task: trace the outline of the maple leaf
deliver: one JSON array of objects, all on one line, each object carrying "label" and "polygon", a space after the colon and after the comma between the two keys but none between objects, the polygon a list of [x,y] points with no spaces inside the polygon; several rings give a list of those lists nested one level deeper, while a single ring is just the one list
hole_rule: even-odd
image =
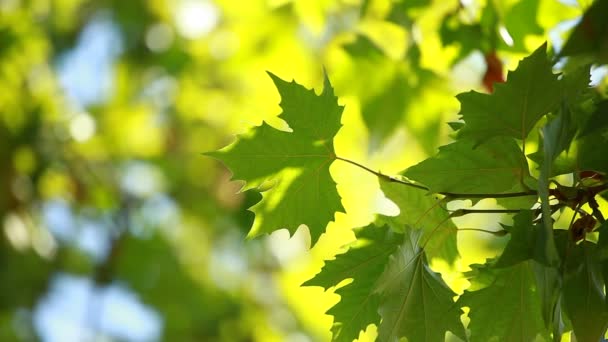
[{"label": "maple leaf", "polygon": [[380,314],[383,320],[377,330],[381,341],[397,341],[402,337],[406,337],[410,341],[443,341],[448,330],[462,339],[466,339],[464,329],[460,320],[461,311],[455,304],[453,299],[456,295],[443,281],[440,275],[431,270],[428,264],[424,253],[419,244],[422,234],[421,230],[409,230],[404,242],[395,253],[391,256],[387,267],[379,280],[377,290],[381,295]]},{"label": "maple leaf", "polygon": [[537,243],[538,229],[533,223],[534,216],[532,210],[523,210],[512,218],[514,222],[513,226],[503,226],[509,233],[510,239],[502,253],[494,266],[499,268],[512,266],[534,257],[535,245]]},{"label": "maple leaf", "polygon": [[604,64],[608,62],[608,23],[604,15],[608,12],[608,0],[597,0],[587,9],[582,18],[573,31],[561,50],[560,55],[565,56],[575,56],[579,55],[586,56],[593,56],[600,64]]},{"label": "maple leaf", "polygon": [[400,211],[399,215],[394,217],[388,216],[381,216],[378,220],[386,222],[397,231],[403,232],[406,228],[418,229],[424,232],[429,240],[426,247],[426,253],[431,257],[438,257],[452,264],[458,258],[457,239],[457,229],[455,225],[449,217],[450,213],[442,207],[443,203],[424,190],[404,186],[395,182],[391,182],[381,179],[380,182],[381,189],[386,196],[399,207]]},{"label": "maple leaf", "polygon": [[479,143],[496,136],[509,136],[520,139],[525,140],[528,134],[541,117],[556,108],[561,97],[560,85],[557,76],[552,71],[552,66],[546,57],[546,42],[530,55],[522,60],[515,71],[509,72],[506,83],[496,83],[492,94],[485,94],[472,91],[457,95],[458,99],[461,103],[460,115],[466,124],[458,131],[458,136],[463,138],[468,137]]},{"label": "maple leaf", "polygon": [[[513,226],[509,226],[503,225],[504,229],[509,232],[510,239],[494,266],[499,268],[512,266],[526,260],[532,259],[546,266],[555,266],[559,259],[556,248],[555,250],[556,255],[550,255],[546,254],[547,246],[545,227],[543,222],[535,223],[533,221],[535,217],[534,211],[530,210],[522,210],[513,217]],[[551,231],[550,239],[555,240],[553,231]],[[550,245],[555,248],[554,242]]]},{"label": "maple leaf", "polygon": [[263,199],[251,208],[256,216],[249,236],[255,236],[286,228],[293,234],[301,224],[308,225],[313,245],[324,231],[327,223],[333,220],[335,212],[344,210],[334,181],[329,172],[329,168],[335,157],[333,138],[341,127],[340,121],[343,107],[338,104],[331,85],[326,76],[323,92],[318,96],[312,89],[307,89],[293,81],[287,82],[269,73],[282,98],[280,105],[283,111],[278,117],[287,122],[293,132],[280,131],[265,123],[255,128],[248,134],[238,137],[237,141],[222,149],[208,154],[221,160],[233,171],[233,179],[243,180],[247,182],[245,189],[253,188],[268,180],[272,180],[276,183],[272,189],[263,193]]},{"label": "maple leaf", "polygon": [[577,245],[570,245],[563,286],[564,309],[571,321],[574,333],[578,341],[597,341],[602,340],[608,326],[608,309],[604,292],[605,281],[602,275],[602,267],[598,253],[597,245],[588,241],[584,241]]},{"label": "maple leaf", "polygon": [[352,279],[352,282],[338,289],[335,293],[340,295],[341,300],[326,313],[334,317],[334,324],[332,328],[334,341],[352,341],[370,324],[377,324],[381,321],[378,313],[379,303],[379,295],[373,291],[374,287],[388,260],[389,255],[395,251],[403,239],[403,235],[393,233],[387,226],[378,227],[373,224],[361,229],[357,234],[357,240],[365,243],[361,246],[351,247],[346,253],[338,255],[334,260],[327,261],[321,272],[312,279],[302,285],[307,286],[320,286],[327,289],[337,285],[345,279]]},{"label": "maple leaf", "polygon": [[484,287],[473,291],[466,290],[458,301],[459,305],[471,308],[468,315],[471,320],[468,327],[471,331],[470,342],[483,341],[534,341],[539,337],[548,339],[548,334],[541,313],[541,304],[536,288],[536,282],[532,267],[532,261],[527,261],[508,268],[495,269],[483,266],[474,268],[473,274],[476,282],[475,287]]},{"label": "maple leaf", "polygon": [[403,173],[407,177],[428,186],[433,192],[470,193],[499,193],[509,190],[518,185],[524,175],[529,175],[528,166],[521,150],[513,138],[505,137],[497,137],[476,148],[474,143],[470,140],[460,140],[448,145],[439,148],[438,154],[411,167]]}]

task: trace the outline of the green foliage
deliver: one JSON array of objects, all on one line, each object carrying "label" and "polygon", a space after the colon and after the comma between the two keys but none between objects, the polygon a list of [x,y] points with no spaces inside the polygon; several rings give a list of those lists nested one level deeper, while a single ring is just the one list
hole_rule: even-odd
[{"label": "green foliage", "polygon": [[220,151],[208,154],[223,160],[233,171],[233,178],[248,181],[247,189],[269,180],[275,181],[274,189],[264,192],[264,199],[253,207],[256,217],[254,224],[254,235],[270,233],[278,228],[287,228],[293,234],[301,223],[309,226],[313,245],[323,232],[327,223],[333,219],[335,212],[343,210],[334,182],[329,173],[329,168],[335,157],[333,138],[341,126],[340,120],[343,107],[339,106],[327,77],[322,94],[318,96],[312,90],[308,90],[294,82],[286,82],[274,75],[270,74],[282,97],[281,107],[284,111],[278,116],[288,123],[292,132],[280,131],[264,123],[246,136],[242,136],[233,144]]},{"label": "green foliage", "polygon": [[[553,340],[599,341],[608,326],[608,229],[605,218],[608,208],[608,133],[606,0],[584,1],[525,0],[500,1],[358,0],[301,1],[165,0],[143,1],[41,0],[33,1],[0,1],[0,264],[0,341],[68,340],[273,341],[296,339],[358,341]],[[126,300],[154,316],[151,326],[114,318]],[[225,146],[236,133],[237,141],[211,155],[228,167],[199,154]],[[155,336],[135,337],[127,332],[146,328]],[[61,291],[67,283],[78,285],[78,290]],[[114,303],[114,289],[127,296]],[[330,259],[315,277],[322,259]],[[70,336],[48,337],[61,330]]]},{"label": "green foliage", "polygon": [[432,257],[438,257],[452,263],[458,258],[457,239],[456,235],[457,231],[456,227],[450,219],[450,215],[443,207],[443,201],[431,195],[427,191],[410,187],[405,187],[396,182],[387,181],[381,179],[380,184],[381,188],[385,195],[399,207],[400,211],[399,215],[394,217],[386,216],[381,216],[379,221],[386,221],[395,231],[402,232],[408,229],[418,229],[423,231],[428,240],[425,252]]},{"label": "green foliage", "polygon": [[470,311],[469,315],[471,322],[468,327],[470,331],[470,341],[535,341],[539,337],[544,340],[548,335],[541,313],[540,299],[537,293],[536,282],[531,261],[526,261],[507,268],[497,269],[490,266],[482,266],[475,269],[476,274],[470,275],[476,279],[482,279],[482,283],[476,285],[485,287],[471,291],[467,291],[459,298],[458,303],[462,306],[469,307]]},{"label": "green foliage", "polygon": [[[589,66],[573,68],[560,73],[548,56],[546,42],[523,59],[503,84],[496,84],[492,94],[471,91],[458,95],[461,121],[451,124],[457,140],[440,147],[436,154],[403,171],[400,175],[390,176],[342,156],[331,143],[339,125],[341,109],[334,100],[327,79],[323,94],[317,95],[294,83],[288,84],[273,77],[282,97],[283,117],[294,131],[289,133],[277,131],[265,125],[255,129],[255,133],[214,154],[232,168],[236,178],[255,184],[287,167],[327,172],[314,195],[274,185],[282,190],[283,201],[263,212],[254,207],[258,221],[270,217],[282,217],[265,223],[263,233],[286,227],[291,231],[300,224],[307,224],[315,243],[335,212],[341,209],[335,187],[326,167],[335,159],[377,175],[382,193],[400,210],[396,215],[379,215],[375,222],[357,232],[357,243],[346,252],[327,262],[320,273],[303,285],[330,288],[338,286],[339,302],[326,313],[334,317],[333,338],[338,341],[354,340],[370,324],[376,324],[380,341],[441,341],[450,332],[463,340],[478,341],[521,341],[560,340],[563,333],[572,331],[578,341],[596,342],[605,334],[608,323],[608,307],[606,303],[606,229],[597,227],[604,219],[605,206],[598,204],[597,197],[608,189],[606,161],[606,101],[600,93],[589,88]],[[439,261],[453,267],[460,261],[457,234],[460,229],[490,233],[493,237],[510,236],[506,246],[497,249],[498,259],[489,259],[466,274],[470,284],[459,297],[445,277],[458,272],[454,269],[438,274],[428,260]],[[362,108],[363,119],[373,133],[385,138],[391,133],[410,99],[400,96],[409,87],[399,72],[387,80],[381,93],[370,96]],[[485,20],[503,21],[518,38],[526,32],[539,33],[540,27],[530,14],[535,12],[541,2],[525,2],[508,9],[488,7],[484,10]],[[462,227],[452,219],[467,215],[483,215],[487,213],[513,215],[511,223],[501,223],[503,231]],[[369,39],[360,37],[347,48],[351,55],[377,65],[391,63]],[[444,38],[454,42],[475,28],[444,23]],[[493,199],[502,207],[467,207],[461,200]],[[527,17],[533,30],[517,26],[519,16]],[[555,176],[569,173],[574,181],[570,184]],[[471,322],[465,325],[460,321],[463,307]],[[302,154],[315,154],[312,160],[302,158]],[[528,156],[535,162],[534,169],[528,164]],[[599,230],[599,246],[593,236]],[[402,18],[399,24],[408,25],[409,21]],[[554,221],[560,215],[570,219]],[[598,2],[588,10],[597,11]],[[572,54],[569,47],[561,53]],[[345,278],[353,281],[343,286]],[[463,43],[465,50],[474,48]]]},{"label": "green foliage", "polygon": [[522,178],[529,173],[527,162],[514,139],[507,137],[497,137],[478,147],[472,141],[460,140],[451,144],[441,147],[437,155],[422,162],[406,170],[404,175],[411,179],[415,179],[427,186],[435,193],[477,193],[484,191],[494,193],[500,193],[517,188]]},{"label": "green foliage", "polygon": [[597,244],[584,240],[581,244],[577,245],[568,244],[568,254],[565,261],[565,271],[563,287],[563,298],[564,304],[563,309],[572,322],[573,330],[578,340],[587,341],[597,341],[602,339],[608,326],[608,308],[606,304],[606,296],[604,292],[605,283],[601,271],[601,265],[598,261]]},{"label": "green foliage", "polygon": [[558,106],[560,98],[560,85],[557,75],[553,74],[551,64],[547,58],[546,45],[542,45],[532,54],[521,61],[517,69],[509,74],[507,83],[497,85],[494,94],[484,94],[473,91],[458,95],[461,105],[460,116],[467,124],[458,132],[458,136],[463,138],[467,137],[473,139],[477,144],[496,136],[510,136],[524,141],[532,129],[542,117],[553,110]]},{"label": "green foliage", "polygon": [[564,56],[583,56],[602,63],[608,62],[608,24],[603,16],[608,10],[608,1],[604,0],[598,0],[593,3],[586,12],[578,25],[577,25],[560,53]]},{"label": "green foliage", "polygon": [[411,341],[437,341],[444,338],[446,332],[450,331],[464,340],[465,334],[460,319],[461,312],[454,303],[453,299],[456,294],[444,283],[440,275],[431,270],[428,265],[426,257],[420,245],[422,232],[414,229],[407,234],[402,245],[390,259],[383,274],[378,281],[377,290],[382,296],[381,305],[379,309],[382,320],[379,326],[379,338],[384,341],[397,341],[402,337],[406,337]]},{"label": "green foliage", "polygon": [[378,312],[381,297],[374,290],[382,271],[388,260],[389,256],[393,254],[403,239],[403,235],[394,233],[387,227],[378,227],[374,225],[369,225],[357,233],[357,239],[361,241],[364,245],[351,247],[346,253],[338,255],[335,260],[328,261],[320,273],[314,278],[306,282],[304,286],[321,286],[327,289],[339,285],[343,280],[352,279],[352,282],[335,291],[341,296],[340,302],[327,312],[334,317],[334,325],[332,329],[335,341],[351,341],[359,336],[360,330],[370,324],[380,324],[380,316]]},{"label": "green foliage", "polygon": [[503,226],[509,233],[510,239],[504,250],[494,266],[499,268],[502,267],[508,267],[533,258],[534,256],[534,247],[537,241],[538,227],[533,224],[534,215],[531,210],[524,210],[513,217],[514,222],[513,226]]}]

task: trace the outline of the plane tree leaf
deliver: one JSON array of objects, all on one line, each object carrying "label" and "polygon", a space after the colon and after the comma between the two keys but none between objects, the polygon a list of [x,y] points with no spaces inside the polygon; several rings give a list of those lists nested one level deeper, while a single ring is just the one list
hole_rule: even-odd
[{"label": "plane tree leaf", "polygon": [[458,136],[462,138],[470,138],[479,143],[483,142],[494,136],[510,136],[524,141],[531,130],[542,116],[556,108],[560,100],[560,86],[557,75],[553,74],[551,64],[546,55],[546,44],[543,44],[529,56],[522,60],[515,71],[509,73],[505,84],[496,84],[493,94],[485,94],[472,91],[458,95],[457,97],[461,104],[460,114],[466,125],[459,131]]},{"label": "plane tree leaf", "polygon": [[599,63],[603,64],[608,63],[608,22],[605,15],[608,11],[608,0],[597,0],[587,9],[579,23],[574,29],[572,33],[559,54],[563,56],[593,56]]},{"label": "plane tree leaf", "polygon": [[257,186],[268,180],[273,180],[275,184],[271,190],[264,192],[262,201],[251,207],[256,216],[250,235],[255,236],[286,228],[293,234],[302,223],[308,226],[313,245],[324,231],[327,223],[333,220],[335,212],[344,210],[335,183],[329,174],[329,166],[335,158],[333,138],[341,126],[340,120],[343,107],[338,104],[329,80],[326,77],[323,91],[320,95],[294,82],[287,82],[270,73],[282,99],[280,104],[283,112],[278,116],[287,122],[293,132],[280,131],[265,123],[253,129],[249,134],[241,136],[232,144],[218,151],[207,153],[221,160],[232,170],[234,179],[247,181],[246,189]]},{"label": "plane tree leaf", "polygon": [[602,339],[608,326],[608,308],[605,301],[604,286],[604,281],[601,270],[601,264],[597,249],[597,245],[588,241],[584,241],[578,245],[570,245],[563,286],[564,308],[571,321],[577,341],[586,342],[598,341]]},{"label": "plane tree leaf", "polygon": [[532,261],[526,261],[507,268],[493,268],[489,266],[476,267],[473,275],[477,282],[484,283],[476,285],[481,288],[474,291],[467,290],[458,300],[460,306],[469,307],[470,311],[468,315],[471,321],[469,325],[471,342],[482,341],[519,341],[524,342],[535,341],[537,337],[548,339],[548,333],[541,314],[541,303],[537,292],[535,274],[534,276]]},{"label": "plane tree leaf", "polygon": [[524,210],[513,217],[514,222],[513,226],[503,226],[509,233],[510,239],[501,255],[496,262],[495,267],[507,267],[515,265],[523,261],[533,258],[535,241],[536,241],[537,230],[533,223],[533,213],[529,210]]},{"label": "plane tree leaf", "polygon": [[404,176],[426,185],[434,192],[469,193],[500,193],[511,189],[519,184],[524,175],[528,175],[528,166],[521,150],[513,138],[507,137],[497,137],[480,146],[476,147],[472,140],[460,140],[448,145],[439,148],[438,154],[411,167],[404,172]]},{"label": "plane tree leaf", "polygon": [[345,253],[338,255],[335,259],[327,261],[321,272],[312,279],[302,285],[307,286],[319,286],[328,289],[337,285],[347,279],[352,279],[351,283],[337,289],[335,293],[341,295],[341,300],[326,313],[335,317],[332,329],[334,341],[351,341],[357,338],[360,332],[370,324],[380,324],[380,316],[378,312],[380,296],[374,292],[374,287],[388,260],[390,254],[394,252],[403,240],[403,235],[392,232],[387,226],[379,227],[372,224],[364,228],[357,233],[357,239],[362,245],[352,247]]},{"label": "plane tree leaf", "polygon": [[428,240],[425,250],[429,257],[438,257],[452,264],[458,258],[457,239],[457,228],[450,218],[449,213],[445,208],[445,203],[440,199],[424,190],[408,187],[398,183],[381,180],[380,185],[382,190],[387,197],[399,207],[400,211],[399,215],[393,217],[389,216],[381,216],[380,220],[388,223],[397,231],[402,232],[407,228],[421,230]]},{"label": "plane tree leaf", "polygon": [[383,341],[397,341],[402,337],[406,337],[410,341],[444,341],[447,330],[466,340],[464,329],[460,319],[461,311],[455,304],[453,299],[456,295],[444,282],[439,274],[431,270],[428,263],[420,242],[424,241],[421,230],[408,230],[404,242],[390,258],[387,267],[381,276],[378,284],[377,291],[381,296],[380,314],[383,319],[378,329],[379,339]]}]

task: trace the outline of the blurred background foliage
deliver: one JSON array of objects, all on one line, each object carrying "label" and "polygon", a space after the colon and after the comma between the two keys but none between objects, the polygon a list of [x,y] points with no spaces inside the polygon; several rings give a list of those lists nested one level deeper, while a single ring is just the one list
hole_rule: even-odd
[{"label": "blurred background foliage", "polygon": [[[459,106],[453,95],[472,88],[487,91],[521,58],[547,40],[557,50],[591,1],[517,0],[500,1],[362,0],[0,0],[0,243],[0,341],[306,341],[329,340],[332,318],[323,314],[339,297],[315,287],[298,287],[318,271],[323,263],[355,238],[350,229],[368,224],[376,213],[396,210],[384,199],[373,176],[339,163],[331,167],[348,214],[338,214],[314,249],[309,250],[309,236],[304,227],[291,237],[284,231],[250,241],[244,240],[254,216],[245,209],[261,199],[255,190],[242,193],[221,164],[200,154],[227,145],[235,135],[264,120],[277,127],[286,127],[277,117],[279,96],[265,70],[320,90],[324,70],[329,76],[346,109],[335,147],[340,155],[393,174],[435,152],[437,145],[447,143],[450,129],[444,122],[454,120]],[[472,232],[462,237],[464,260],[482,260],[496,246]],[[605,88],[605,66],[594,68],[594,85]],[[361,338],[375,338],[373,326]]]}]

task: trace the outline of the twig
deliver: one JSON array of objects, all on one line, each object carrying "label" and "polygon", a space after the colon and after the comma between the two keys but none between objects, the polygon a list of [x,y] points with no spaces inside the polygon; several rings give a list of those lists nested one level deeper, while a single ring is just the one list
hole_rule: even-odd
[{"label": "twig", "polygon": [[474,214],[472,213],[481,214],[489,214],[512,213],[518,213],[522,211],[524,209],[458,209],[456,210],[450,214],[450,218],[459,217],[469,214]]},{"label": "twig", "polygon": [[423,190],[430,190],[426,187],[408,182],[392,177],[373,170],[361,164],[351,160],[337,156],[335,158],[337,159],[358,167],[366,171],[375,175],[380,178],[390,182],[394,182],[408,186]]},{"label": "twig", "polygon": [[491,234],[497,236],[504,236],[508,234],[508,231],[503,229],[504,230],[495,231],[487,230],[476,228],[459,228],[456,230],[461,231],[473,231],[486,233]]},{"label": "twig", "polygon": [[[527,191],[497,194],[489,193],[473,193],[469,194],[461,193],[439,192],[437,193],[446,196],[448,200],[459,199],[484,198],[508,198],[517,197],[536,196],[537,192],[533,190],[529,190]],[[409,182],[390,176],[381,173],[373,170],[359,163],[342,157],[336,156],[335,158],[337,159],[358,167],[366,171],[375,175],[380,178],[390,182],[394,182],[422,190],[428,191],[432,191],[427,187]]]},{"label": "twig", "polygon": [[595,197],[590,197],[588,201],[589,205],[592,209],[592,213],[595,218],[597,219],[600,224],[602,224],[605,222],[605,218],[604,218],[602,213],[599,209],[599,205]]}]

